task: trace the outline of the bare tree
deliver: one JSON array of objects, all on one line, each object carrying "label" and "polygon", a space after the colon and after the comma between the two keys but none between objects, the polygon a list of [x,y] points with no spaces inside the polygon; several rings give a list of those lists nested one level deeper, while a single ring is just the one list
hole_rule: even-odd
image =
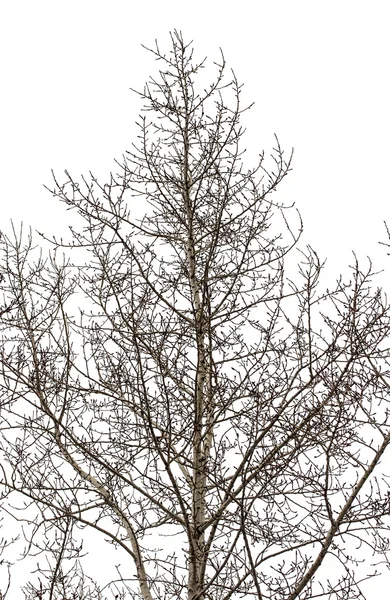
[{"label": "bare tree", "polygon": [[[373,267],[362,268],[356,258],[349,280],[339,279],[332,290],[320,288],[322,263],[313,249],[297,250],[302,225],[298,213],[275,202],[273,192],[290,170],[291,156],[286,159],[277,139],[269,167],[262,153],[254,169],[243,167],[241,88],[233,73],[227,76],[222,52],[213,83],[203,86],[203,62],[194,63],[192,47],[175,30],[170,54],[151,49],[161,66],[158,79],[151,79],[141,94],[146,112],[139,120],[139,140],[103,186],[92,174],[78,182],[67,172],[64,184],[54,176],[53,196],[78,213],[69,242],[52,238],[52,249],[44,255],[22,231],[2,236],[1,381],[2,487],[10,493],[3,506],[24,524],[27,552],[46,557],[48,568],[38,567],[36,582],[24,590],[28,598],[117,598],[215,600],[242,598],[285,600],[316,598],[361,598],[360,584],[374,568],[361,569],[360,561],[374,554],[378,563],[387,561],[389,489],[380,461],[390,442],[389,397],[389,308],[384,293],[372,287]],[[81,542],[92,528],[122,553],[117,579],[104,588],[88,582],[82,572],[83,556]]]}]

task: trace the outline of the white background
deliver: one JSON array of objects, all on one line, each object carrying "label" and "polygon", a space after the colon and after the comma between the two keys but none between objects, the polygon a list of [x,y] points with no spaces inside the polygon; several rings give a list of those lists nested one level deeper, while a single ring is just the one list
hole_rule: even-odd
[{"label": "white background", "polygon": [[[113,159],[129,149],[136,133],[134,124],[141,107],[140,99],[128,90],[130,86],[141,89],[148,76],[157,72],[157,64],[141,45],[153,46],[156,37],[163,49],[169,50],[169,30],[181,29],[186,39],[193,39],[198,58],[209,57],[211,63],[219,58],[218,49],[222,47],[229,67],[233,68],[244,87],[244,101],[256,105],[243,121],[247,128],[246,144],[252,155],[272,148],[274,132],[287,152],[295,146],[294,170],[282,184],[281,199],[297,203],[305,223],[305,243],[311,243],[323,258],[328,257],[326,277],[334,280],[352,261],[352,248],[363,258],[369,254],[381,269],[388,261],[385,248],[377,243],[386,239],[383,219],[390,220],[389,146],[390,132],[390,92],[389,79],[390,47],[388,2],[349,0],[242,0],[238,1],[106,0],[10,0],[1,4],[0,15],[1,97],[0,130],[0,229],[9,230],[9,218],[50,234],[64,231],[64,224],[72,219],[41,186],[51,182],[50,168],[60,175],[66,167],[75,177],[90,170],[103,180],[114,167]],[[371,584],[367,598],[383,597],[378,584]]]}]

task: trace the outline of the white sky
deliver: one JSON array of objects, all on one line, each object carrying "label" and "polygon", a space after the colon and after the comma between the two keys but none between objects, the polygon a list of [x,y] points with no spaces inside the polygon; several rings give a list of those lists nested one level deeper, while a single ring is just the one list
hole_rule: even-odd
[{"label": "white sky", "polygon": [[91,170],[103,179],[114,167],[113,158],[121,156],[135,138],[134,122],[142,105],[128,87],[141,89],[148,76],[157,72],[157,65],[140,43],[153,47],[155,37],[169,51],[169,31],[176,28],[193,41],[199,58],[218,60],[218,47],[222,47],[229,67],[233,68],[244,87],[244,101],[256,104],[245,120],[248,148],[254,153],[272,149],[274,131],[287,152],[295,146],[294,170],[282,185],[281,197],[296,202],[305,222],[305,242],[310,242],[323,258],[329,257],[327,271],[334,277],[351,262],[351,248],[363,257],[369,254],[381,266],[387,262],[385,249],[377,243],[385,240],[384,219],[390,220],[390,162],[389,73],[390,47],[388,2],[351,0],[242,0],[238,1],[200,0],[188,3],[183,0],[10,0],[0,5],[1,100],[0,125],[0,229],[7,229],[9,217],[50,234],[60,231],[64,213],[41,184],[51,182],[50,168],[61,174],[65,168],[75,175]]},{"label": "white sky", "polygon": [[56,226],[57,204],[41,186],[50,182],[50,169],[78,174],[90,170],[103,177],[114,167],[113,158],[121,156],[134,139],[134,122],[142,105],[128,87],[141,88],[148,75],[156,72],[157,65],[140,44],[153,45],[155,37],[168,50],[170,29],[182,29],[185,37],[193,39],[199,56],[218,60],[218,48],[222,46],[229,66],[233,68],[244,85],[244,99],[256,105],[246,116],[247,144],[254,152],[272,149],[274,131],[285,149],[295,148],[294,170],[281,188],[282,196],[295,201],[305,219],[306,241],[312,243],[322,257],[329,256],[329,268],[340,270],[351,261],[351,249],[383,258],[386,252],[376,243],[385,238],[382,220],[389,217],[390,179],[387,172],[390,161],[390,87],[388,83],[390,47],[386,1],[242,0],[238,2],[202,0],[190,4],[183,1],[67,0],[15,0],[1,4],[0,24],[2,103],[0,130],[1,228],[9,218],[49,231]]}]

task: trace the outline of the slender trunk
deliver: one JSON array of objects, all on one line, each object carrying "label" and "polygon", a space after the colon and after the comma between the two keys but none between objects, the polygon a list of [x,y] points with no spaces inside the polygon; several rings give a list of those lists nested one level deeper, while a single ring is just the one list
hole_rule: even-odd
[{"label": "slender trunk", "polygon": [[183,198],[186,210],[188,228],[187,249],[187,263],[190,289],[195,316],[195,327],[197,362],[194,401],[193,443],[192,503],[191,528],[188,532],[189,548],[188,600],[205,600],[202,591],[204,586],[205,560],[204,525],[205,521],[205,499],[207,479],[207,466],[210,442],[207,430],[209,419],[204,424],[205,410],[205,402],[207,405],[207,382],[209,370],[206,346],[207,320],[205,316],[205,309],[196,268],[196,250],[193,223],[193,209],[191,201],[191,192],[192,180],[189,161],[189,125],[191,114],[188,99],[188,89],[183,67],[182,91],[185,108],[185,120],[183,131],[184,154],[183,159]]},{"label": "slender trunk", "polygon": [[[188,268],[192,299],[195,313],[197,360],[197,366],[195,387],[194,408],[193,452],[192,503],[192,530],[188,533],[190,537],[188,599],[204,600],[200,594],[203,584],[204,533],[203,528],[205,517],[206,464],[207,458],[204,453],[203,440],[203,419],[205,399],[205,389],[207,373],[207,361],[205,345],[205,325],[203,305],[196,273],[196,257],[195,244],[192,231],[192,216],[188,186],[186,186],[185,197],[189,230],[187,249]],[[185,165],[187,172],[189,166]]]},{"label": "slender trunk", "polygon": [[202,439],[203,431],[204,394],[207,370],[205,344],[204,322],[199,287],[196,277],[195,260],[195,249],[192,237],[190,232],[188,243],[188,259],[190,283],[195,312],[197,355],[197,369],[195,387],[194,410],[193,455],[193,473],[192,530],[189,534],[191,538],[190,542],[189,573],[189,600],[196,597],[200,600],[204,600],[199,593],[204,584],[200,577],[204,548],[204,536],[203,527],[205,520],[205,466],[206,458],[203,451]]}]

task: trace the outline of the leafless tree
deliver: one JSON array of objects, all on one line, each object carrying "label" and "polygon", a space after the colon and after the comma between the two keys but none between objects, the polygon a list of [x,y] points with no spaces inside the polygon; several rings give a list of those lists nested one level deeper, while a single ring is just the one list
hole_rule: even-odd
[{"label": "leafless tree", "polygon": [[[390,313],[385,295],[371,284],[375,274],[370,263],[363,269],[356,258],[347,278],[337,280],[332,290],[321,287],[322,263],[313,249],[297,250],[302,227],[298,212],[274,201],[274,191],[291,168],[291,156],[286,159],[277,139],[270,164],[261,153],[257,166],[248,170],[243,167],[241,88],[234,74],[227,74],[222,53],[212,84],[204,85],[204,62],[194,63],[192,46],[175,30],[170,53],[151,49],[162,68],[140,93],[145,111],[139,121],[139,139],[104,186],[91,174],[77,182],[67,171],[63,184],[54,176],[52,194],[77,214],[69,241],[50,239],[52,247],[46,254],[17,228],[1,237],[1,378],[2,488],[8,492],[3,507],[23,524],[27,552],[47,561],[24,591],[26,598],[114,598],[220,600],[243,598],[286,600],[317,598],[342,599],[362,598],[361,581],[374,574],[373,563],[387,563],[388,542],[389,486],[381,460],[390,442],[389,395],[389,353]],[[103,588],[84,577],[82,544],[91,528],[118,549],[118,577]]]}]

